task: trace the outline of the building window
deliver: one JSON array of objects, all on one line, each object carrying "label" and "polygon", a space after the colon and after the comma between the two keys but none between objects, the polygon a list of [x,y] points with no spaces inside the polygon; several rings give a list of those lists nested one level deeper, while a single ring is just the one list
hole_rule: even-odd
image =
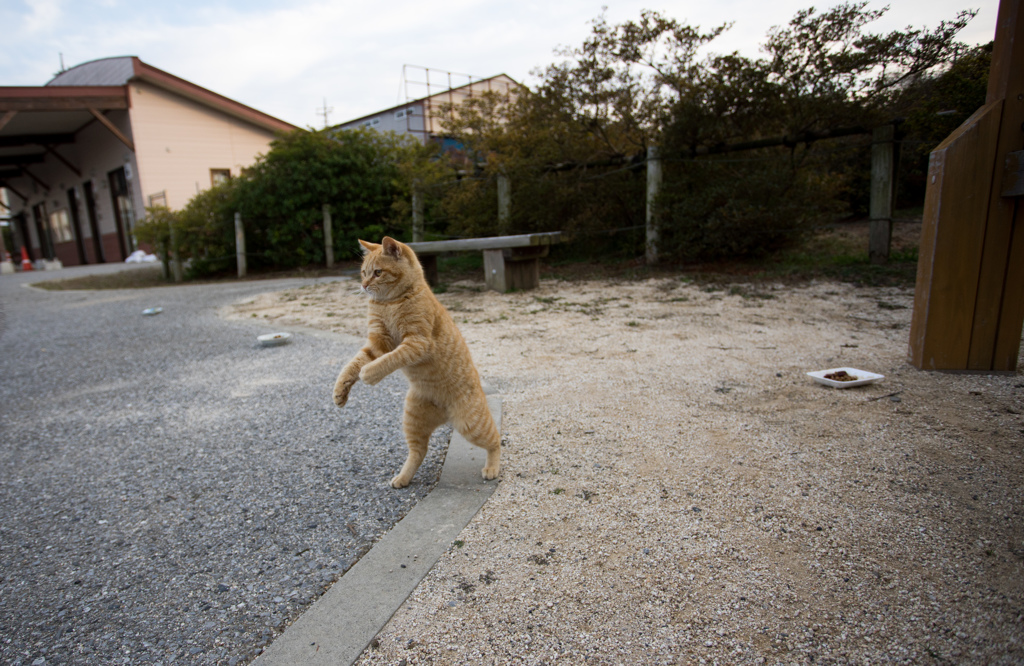
[{"label": "building window", "polygon": [[162,207],[167,208],[167,200],[166,191],[155,194],[149,195],[149,207],[151,208]]},{"label": "building window", "polygon": [[406,115],[406,110],[403,109],[396,112],[395,113],[395,119],[401,119],[405,117]]},{"label": "building window", "polygon": [[212,186],[216,187],[227,182],[231,179],[230,169],[210,169],[211,181]]},{"label": "building window", "polygon": [[54,242],[67,242],[73,240],[68,209],[62,208],[50,214],[49,218],[51,234]]}]

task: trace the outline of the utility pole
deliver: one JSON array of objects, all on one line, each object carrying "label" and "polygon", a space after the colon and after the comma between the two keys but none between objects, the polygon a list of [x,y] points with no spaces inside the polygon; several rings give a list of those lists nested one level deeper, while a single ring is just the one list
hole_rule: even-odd
[{"label": "utility pole", "polygon": [[323,103],[323,107],[317,110],[318,115],[322,115],[324,120],[324,128],[326,129],[329,125],[329,113],[333,111],[333,107],[328,107],[327,105],[326,98],[324,98]]}]

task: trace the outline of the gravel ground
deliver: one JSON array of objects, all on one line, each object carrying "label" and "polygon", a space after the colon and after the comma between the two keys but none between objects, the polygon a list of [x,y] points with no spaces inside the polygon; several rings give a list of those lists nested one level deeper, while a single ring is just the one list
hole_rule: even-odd
[{"label": "gravel ground", "polygon": [[[457,283],[440,297],[458,321],[484,377],[503,394],[503,478],[492,497],[358,662],[362,666],[386,664],[964,663],[1024,663],[1024,459],[1024,382],[1019,374],[992,376],[919,372],[906,363],[913,290],[831,284],[702,286],[669,276],[640,282],[543,282],[539,291],[503,295],[485,291],[479,282]],[[332,286],[263,295],[236,309],[236,315],[358,333],[365,304]],[[805,372],[846,365],[886,375],[881,383],[841,391],[812,383]]]},{"label": "gravel ground", "polygon": [[[295,281],[99,292],[46,292],[19,286],[32,275],[0,276],[0,373],[0,610],[0,664],[233,664],[247,662],[429,491],[440,472],[447,435],[441,431],[410,490],[395,492],[387,483],[406,454],[399,423],[405,382],[397,376],[368,391],[355,391],[344,412],[332,405],[331,392],[337,372],[358,346],[340,336],[297,333],[290,344],[276,348],[259,348],[255,336],[273,330],[264,322],[226,322],[216,309],[259,292],[305,283]],[[149,306],[163,306],[162,315],[140,315]]]}]

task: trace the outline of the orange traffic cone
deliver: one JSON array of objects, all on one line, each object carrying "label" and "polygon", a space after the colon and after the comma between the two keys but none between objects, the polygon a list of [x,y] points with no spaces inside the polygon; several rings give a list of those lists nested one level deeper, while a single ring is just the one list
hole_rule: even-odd
[{"label": "orange traffic cone", "polygon": [[25,246],[22,246],[21,250],[22,256],[22,261],[21,263],[22,271],[29,271],[33,270],[32,264],[28,256]]}]

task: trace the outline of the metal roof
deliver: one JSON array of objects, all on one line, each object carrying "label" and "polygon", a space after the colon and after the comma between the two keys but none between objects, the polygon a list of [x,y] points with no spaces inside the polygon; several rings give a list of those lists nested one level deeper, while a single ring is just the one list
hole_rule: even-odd
[{"label": "metal roof", "polygon": [[133,56],[121,56],[101,59],[83,63],[56,75],[46,86],[116,86],[125,85],[134,75]]}]

